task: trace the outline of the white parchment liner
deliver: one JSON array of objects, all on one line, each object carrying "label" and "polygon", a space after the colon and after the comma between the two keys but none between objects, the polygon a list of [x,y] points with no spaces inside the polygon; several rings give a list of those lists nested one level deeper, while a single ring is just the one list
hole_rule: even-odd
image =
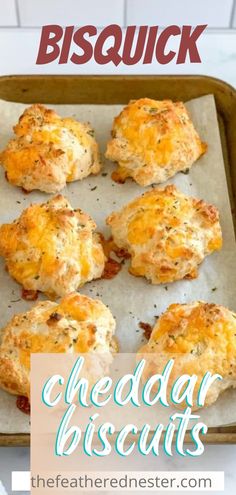
[{"label": "white parchment liner", "polygon": [[[155,316],[165,311],[169,304],[177,302],[188,302],[199,299],[224,305],[235,311],[235,278],[236,274],[235,251],[235,240],[219,132],[214,97],[209,95],[188,102],[187,106],[196,127],[202,139],[208,143],[208,152],[193,166],[188,175],[180,173],[169,182],[175,183],[184,193],[203,199],[216,205],[220,212],[224,243],[221,251],[208,257],[200,268],[199,278],[192,281],[182,281],[164,286],[153,286],[141,278],[132,277],[127,270],[128,260],[119,275],[112,280],[100,280],[86,285],[81,291],[89,296],[102,299],[110,308],[117,321],[117,336],[120,346],[120,352],[135,352],[144,341],[142,331],[138,325],[140,321],[154,323]],[[142,193],[145,190],[130,180],[123,185],[115,184],[110,177],[113,165],[103,159],[104,165],[102,172],[107,172],[107,176],[94,176],[67,186],[62,192],[70,201],[74,207],[80,207],[87,212],[95,219],[99,231],[109,236],[109,230],[105,224],[105,219],[113,210],[117,210],[129,201]],[[96,137],[103,155],[109,137],[113,119],[121,109],[121,105],[53,105],[62,116],[72,116],[82,121],[90,121],[95,130]],[[17,217],[30,203],[46,201],[50,196],[37,191],[25,196],[21,190],[8,184],[4,177],[4,170],[0,169],[0,223],[11,221]],[[9,277],[4,268],[4,260],[0,259],[0,327],[4,326],[14,314],[31,308],[32,303],[21,300],[21,288]],[[0,433],[18,433],[29,432],[29,418],[16,409],[15,398],[0,390]],[[201,419],[211,426],[228,424],[236,421],[236,390],[229,390],[223,394],[213,406],[201,412]],[[0,150],[4,147],[12,134],[12,128],[27,105],[0,101]],[[162,407],[158,408],[158,422],[167,422],[171,411]]]}]

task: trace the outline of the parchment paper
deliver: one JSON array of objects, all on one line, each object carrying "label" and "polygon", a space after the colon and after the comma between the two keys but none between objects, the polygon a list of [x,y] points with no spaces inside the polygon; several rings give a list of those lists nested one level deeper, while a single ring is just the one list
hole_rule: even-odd
[{"label": "parchment paper", "polygon": [[[188,175],[180,173],[168,182],[176,184],[184,193],[201,198],[216,205],[220,212],[224,243],[221,251],[208,257],[200,267],[199,277],[192,281],[185,280],[164,286],[152,286],[142,278],[132,277],[127,271],[128,260],[120,272],[113,280],[101,280],[87,284],[81,291],[89,296],[102,299],[103,303],[108,304],[117,322],[116,334],[120,345],[120,352],[135,352],[144,341],[143,332],[138,325],[140,321],[154,323],[155,316],[165,311],[169,304],[177,302],[188,302],[199,299],[224,305],[235,311],[235,279],[236,273],[234,232],[223,160],[214,97],[210,95],[186,103],[194,123],[202,139],[208,143],[208,152],[194,164]],[[126,203],[141,194],[145,190],[130,180],[123,185],[115,184],[109,177],[114,166],[103,158],[104,165],[102,172],[108,174],[87,178],[80,182],[71,183],[62,192],[70,201],[73,207],[80,207],[91,215],[97,223],[98,229],[106,235],[111,234],[105,224],[105,219],[111,211],[121,208]],[[53,105],[61,116],[72,116],[82,121],[90,121],[95,130],[95,134],[103,154],[109,137],[113,119],[120,111],[123,106],[117,105]],[[4,178],[4,170],[0,169],[0,223],[12,221],[31,203],[46,201],[50,196],[44,193],[34,192],[25,196],[19,188],[11,186]],[[4,260],[0,259],[0,328],[4,326],[15,313],[30,309],[33,303],[21,300],[21,289],[4,270]],[[236,390],[229,390],[223,394],[213,406],[201,411],[201,418],[209,427],[236,422]],[[0,390],[0,433],[17,433],[29,431],[29,418],[16,409],[15,398]],[[12,128],[27,105],[0,101],[0,150],[4,147],[12,134]],[[171,413],[161,406],[158,412],[158,422],[165,422]]]}]

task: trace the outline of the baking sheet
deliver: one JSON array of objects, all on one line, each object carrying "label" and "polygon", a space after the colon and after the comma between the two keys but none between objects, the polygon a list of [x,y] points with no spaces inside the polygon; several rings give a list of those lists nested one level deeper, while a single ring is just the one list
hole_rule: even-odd
[{"label": "baking sheet", "polygon": [[[207,257],[199,269],[199,277],[192,281],[185,280],[163,286],[152,286],[145,279],[132,277],[127,270],[128,260],[121,271],[113,280],[100,280],[88,284],[80,291],[90,296],[102,299],[104,303],[108,304],[117,322],[116,334],[120,345],[120,352],[135,352],[144,342],[143,333],[138,325],[140,321],[154,323],[155,317],[165,310],[169,304],[177,302],[189,302],[198,299],[225,305],[234,311],[236,266],[235,259],[235,239],[219,133],[214,97],[209,95],[188,102],[187,105],[194,123],[202,139],[208,143],[208,152],[194,164],[188,175],[179,174],[167,183],[173,183],[185,193],[211,202],[219,208],[224,242],[222,250]],[[126,203],[141,194],[145,190],[130,180],[123,185],[116,184],[109,178],[114,166],[103,158],[103,171],[108,174],[90,177],[80,182],[71,183],[62,192],[70,201],[74,207],[81,207],[94,218],[100,231],[109,236],[110,232],[105,223],[105,219],[111,211],[119,209]],[[122,105],[53,105],[62,116],[72,116],[82,121],[90,121],[95,130],[95,134],[103,154],[110,135],[113,117],[121,111]],[[51,196],[38,192],[24,195],[21,190],[8,184],[4,177],[4,170],[0,169],[0,223],[12,221],[31,203],[45,201]],[[4,268],[4,260],[0,259],[0,285],[1,289],[0,308],[0,327],[4,326],[14,314],[31,308],[32,304],[21,299],[21,288],[9,277]],[[0,433],[29,433],[29,418],[15,408],[15,398],[0,390]],[[223,394],[213,406],[201,411],[201,419],[210,426],[218,426],[236,422],[236,390],[229,390]],[[12,134],[12,128],[27,105],[0,101],[0,150],[4,147]],[[167,422],[171,411],[161,406],[158,410],[158,421]]]}]

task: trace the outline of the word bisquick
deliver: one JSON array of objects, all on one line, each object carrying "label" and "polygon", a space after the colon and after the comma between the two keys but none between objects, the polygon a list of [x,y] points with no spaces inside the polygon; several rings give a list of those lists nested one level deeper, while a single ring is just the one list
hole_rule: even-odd
[{"label": "word bisquick", "polygon": [[[129,26],[124,30],[118,25],[113,24],[106,27],[100,31],[94,25],[87,25],[75,30],[75,26],[68,26],[64,28],[59,25],[48,25],[42,27],[40,43],[37,57],[36,64],[48,64],[57,60],[59,64],[66,64],[70,62],[77,65],[87,64],[93,58],[98,65],[105,65],[111,63],[117,66],[121,63],[125,65],[134,65],[141,61],[142,64],[150,64],[156,61],[159,64],[164,65],[173,61],[177,64],[184,64],[188,58],[191,63],[201,63],[201,59],[199,53],[197,45],[199,38],[208,25],[199,25],[195,27],[188,25],[180,26],[172,25],[162,29],[158,26],[142,26],[138,27],[134,26]],[[176,45],[178,49],[171,49],[172,44]]]}]

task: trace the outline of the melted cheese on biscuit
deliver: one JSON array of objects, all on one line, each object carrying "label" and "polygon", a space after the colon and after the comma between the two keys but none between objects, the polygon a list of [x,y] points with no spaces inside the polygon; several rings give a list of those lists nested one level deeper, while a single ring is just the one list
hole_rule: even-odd
[{"label": "melted cheese on biscuit", "polygon": [[[144,380],[150,375],[161,372],[169,359],[173,358],[175,362],[170,378],[169,392],[177,377],[186,374],[191,375],[196,374],[198,378],[196,391],[206,372],[219,374],[223,377],[223,381],[216,381],[211,387],[207,396],[205,405],[207,406],[213,403],[221,392],[230,387],[236,387],[236,314],[224,307],[219,305],[198,301],[187,304],[172,304],[167,310],[157,321],[152,331],[149,342],[138,351],[138,358],[146,357],[148,363]],[[197,408],[195,391],[194,409]]]},{"label": "melted cheese on biscuit", "polygon": [[0,159],[6,171],[7,177],[10,183],[20,186],[29,191],[36,189],[50,193],[54,193],[62,189],[66,183],[82,179],[91,174],[97,174],[100,170],[101,166],[99,158],[98,146],[93,136],[93,131],[89,124],[83,124],[71,118],[61,118],[55,112],[40,105],[34,105],[25,110],[18,123],[14,128],[16,138],[9,141],[7,148],[0,154]]},{"label": "melted cheese on biscuit", "polygon": [[71,292],[91,280],[101,277],[104,269],[105,257],[99,235],[95,233],[96,224],[91,217],[80,210],[73,210],[68,201],[63,196],[58,195],[46,203],[32,205],[23,212],[19,219],[10,224],[0,226],[0,255],[5,257],[7,268],[11,276],[27,290],[36,290],[59,296]]},{"label": "melted cheese on biscuit", "polygon": [[158,101],[147,98],[143,98],[135,101],[131,101],[115,119],[112,131],[112,138],[107,145],[106,158],[118,162],[119,167],[113,174],[114,179],[122,182],[128,177],[132,177],[139,185],[146,186],[155,183],[162,183],[177,172],[188,169],[207,149],[206,144],[202,143],[191,121],[184,104],[180,102],[175,103],[169,100]]},{"label": "melted cheese on biscuit", "polygon": [[[49,301],[39,302],[28,312],[14,316],[7,326],[2,331],[2,336],[0,348],[0,386],[10,393],[29,397],[30,391],[30,353],[83,353],[94,352],[99,353],[103,356],[104,366],[110,362],[109,356],[117,350],[114,338],[115,326],[115,321],[110,311],[101,301],[91,299],[86,296],[76,293],[72,293],[61,300],[59,304]],[[104,360],[104,355],[109,359]]]},{"label": "melted cheese on biscuit", "polygon": [[154,284],[172,282],[185,277],[194,279],[197,275],[197,267],[203,260],[205,256],[222,247],[222,236],[217,209],[201,200],[185,196],[172,185],[162,189],[153,189],[130,203],[119,212],[113,213],[107,218],[107,223],[111,228],[114,241],[118,247],[126,250],[131,256],[131,265],[130,272],[137,276],[144,276]]}]

